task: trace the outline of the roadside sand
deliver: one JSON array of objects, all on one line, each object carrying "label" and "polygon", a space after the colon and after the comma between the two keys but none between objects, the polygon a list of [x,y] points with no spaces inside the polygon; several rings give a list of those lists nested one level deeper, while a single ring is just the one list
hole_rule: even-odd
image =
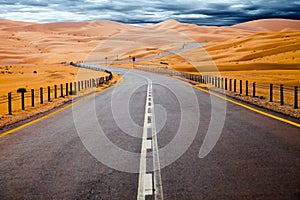
[{"label": "roadside sand", "polygon": [[59,107],[68,102],[71,102],[74,98],[75,100],[78,98],[90,95],[91,94],[97,93],[102,91],[118,83],[122,79],[119,75],[115,74],[113,74],[113,79],[97,88],[92,88],[83,90],[77,93],[77,95],[68,96],[60,97],[56,99],[51,99],[51,102],[47,102],[47,101],[43,104],[38,104],[33,108],[29,106],[27,106],[25,111],[21,110],[20,108],[14,111],[13,115],[9,115],[5,114],[0,115],[0,129],[2,129],[12,125],[16,123],[47,112],[48,111],[52,110]]}]

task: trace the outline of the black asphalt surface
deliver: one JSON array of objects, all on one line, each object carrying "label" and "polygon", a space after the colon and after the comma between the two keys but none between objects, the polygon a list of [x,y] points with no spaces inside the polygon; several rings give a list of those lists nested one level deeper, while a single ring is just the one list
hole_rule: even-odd
[{"label": "black asphalt surface", "polygon": [[[78,102],[74,106],[15,132],[0,139],[0,199],[136,199],[138,187],[139,153],[141,149],[141,137],[143,129],[147,84],[147,79],[153,82],[153,96],[155,107],[155,115],[159,147],[163,148],[172,145],[171,151],[161,151],[160,155],[162,184],[164,199],[300,199],[300,129],[291,125],[259,114],[223,100],[213,111],[221,110],[219,106],[225,104],[227,106],[224,126],[217,142],[208,155],[203,158],[199,158],[199,151],[209,128],[211,120],[220,120],[211,114],[212,106],[212,99],[209,94],[192,88],[177,80],[169,77],[143,72],[114,69],[124,77],[124,82],[104,92]],[[168,163],[168,158],[174,154],[177,149],[185,150],[185,144],[189,147],[174,162]],[[180,130],[186,135],[175,147],[172,142]],[[198,102],[193,104],[193,95]],[[194,126],[198,127],[194,135],[193,130]],[[111,144],[120,149],[111,148]]]}]

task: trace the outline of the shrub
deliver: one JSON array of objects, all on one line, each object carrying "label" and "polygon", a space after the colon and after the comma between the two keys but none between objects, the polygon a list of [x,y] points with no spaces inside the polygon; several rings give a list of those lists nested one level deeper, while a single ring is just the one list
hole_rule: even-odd
[{"label": "shrub", "polygon": [[27,92],[26,88],[18,88],[17,91],[19,93],[23,93]]},{"label": "shrub", "polygon": [[37,74],[37,71],[33,71],[34,74]]}]

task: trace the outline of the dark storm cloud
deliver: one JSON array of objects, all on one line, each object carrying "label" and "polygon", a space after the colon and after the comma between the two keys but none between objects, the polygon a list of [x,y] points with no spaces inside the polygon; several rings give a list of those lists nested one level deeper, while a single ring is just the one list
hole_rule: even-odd
[{"label": "dark storm cloud", "polygon": [[218,0],[212,1],[204,0],[155,0],[151,1],[145,0],[138,1],[130,0],[77,0],[79,1],[65,0],[0,0],[1,11],[0,18],[4,18],[18,20],[43,22],[54,21],[80,21],[100,19],[112,20],[132,24],[147,24],[160,22],[169,19],[173,19],[187,23],[193,23],[201,25],[230,25],[256,19],[269,18],[280,18],[299,19],[300,5],[299,1],[290,1],[272,0],[268,1],[262,0]]}]

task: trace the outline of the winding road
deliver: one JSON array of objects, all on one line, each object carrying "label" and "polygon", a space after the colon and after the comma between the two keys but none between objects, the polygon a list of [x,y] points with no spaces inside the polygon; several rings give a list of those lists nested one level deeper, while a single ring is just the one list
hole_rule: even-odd
[{"label": "winding road", "polygon": [[133,70],[110,68],[115,72],[123,76],[123,81],[112,88],[101,93],[92,95],[78,101],[54,114],[37,121],[0,138],[0,199],[171,199],[300,199],[300,137],[299,120],[292,119],[261,109],[261,111],[293,122],[289,124],[263,115],[193,87],[175,78]]}]

